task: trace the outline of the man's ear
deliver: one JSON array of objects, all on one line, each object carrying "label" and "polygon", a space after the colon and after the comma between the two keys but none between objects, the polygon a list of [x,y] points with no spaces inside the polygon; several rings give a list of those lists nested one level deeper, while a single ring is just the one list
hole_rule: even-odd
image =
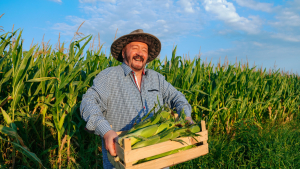
[{"label": "man's ear", "polygon": [[126,50],[124,49],[126,48],[125,46],[122,50],[122,58],[124,59],[125,58],[125,54]]}]

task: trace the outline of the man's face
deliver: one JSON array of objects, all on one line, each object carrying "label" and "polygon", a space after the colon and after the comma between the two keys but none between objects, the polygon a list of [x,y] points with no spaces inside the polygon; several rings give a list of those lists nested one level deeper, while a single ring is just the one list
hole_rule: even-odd
[{"label": "man's face", "polygon": [[148,46],[146,43],[140,42],[131,42],[124,47],[122,51],[123,60],[133,71],[137,71],[141,70],[145,67],[148,57]]}]

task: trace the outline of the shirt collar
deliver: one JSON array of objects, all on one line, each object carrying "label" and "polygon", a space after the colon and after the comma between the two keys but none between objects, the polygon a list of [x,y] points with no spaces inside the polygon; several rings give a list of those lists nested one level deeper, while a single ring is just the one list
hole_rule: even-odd
[{"label": "shirt collar", "polygon": [[121,66],[122,67],[124,71],[124,75],[127,76],[131,71],[132,73],[132,70],[128,65],[123,62]]},{"label": "shirt collar", "polygon": [[[133,71],[128,65],[123,62],[121,66],[122,67],[124,71],[124,75],[127,76],[130,72],[134,72]],[[147,70],[148,69],[144,68],[143,73],[143,75],[146,75],[147,74]]]}]

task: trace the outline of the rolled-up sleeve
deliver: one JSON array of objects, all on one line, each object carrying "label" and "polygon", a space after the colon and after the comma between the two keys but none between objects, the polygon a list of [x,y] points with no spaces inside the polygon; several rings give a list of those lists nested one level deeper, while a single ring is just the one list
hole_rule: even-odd
[{"label": "rolled-up sleeve", "polygon": [[184,113],[185,113],[187,117],[191,117],[191,106],[188,102],[183,94],[173,87],[170,83],[165,80],[164,76],[162,76],[160,82],[161,87],[163,94],[164,103],[167,103],[169,107],[174,108],[175,108],[178,113],[182,113],[181,112],[184,108]]},{"label": "rolled-up sleeve", "polygon": [[96,77],[93,82],[93,86],[91,86],[83,96],[80,108],[81,117],[87,122],[86,127],[87,130],[103,137],[105,133],[112,129],[109,123],[105,118],[103,114],[106,110],[107,100],[109,95],[108,84],[108,80],[107,76],[104,72],[100,72]]}]

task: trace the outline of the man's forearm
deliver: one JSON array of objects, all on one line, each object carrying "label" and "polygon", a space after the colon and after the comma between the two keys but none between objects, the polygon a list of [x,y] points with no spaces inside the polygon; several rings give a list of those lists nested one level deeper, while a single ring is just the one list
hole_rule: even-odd
[{"label": "man's forearm", "polygon": [[83,96],[82,101],[80,106],[80,110],[82,118],[87,122],[86,127],[87,131],[92,131],[97,135],[104,136],[104,134],[110,130],[112,130],[109,123],[104,117],[102,113],[102,109],[101,105],[102,103],[96,91],[91,87],[88,90]]},{"label": "man's forearm", "polygon": [[184,110],[184,112],[187,117],[191,117],[191,106],[188,102],[185,97],[181,92],[177,91],[177,93],[178,93],[176,97],[174,97],[173,101],[175,105],[177,112],[180,113]]},{"label": "man's forearm", "polygon": [[183,94],[176,89],[169,83],[165,80],[164,79],[163,86],[163,90],[164,88],[163,94],[164,102],[168,104],[171,108],[176,108],[176,110],[179,114],[183,110],[187,117],[191,117],[191,106],[188,102]]}]

